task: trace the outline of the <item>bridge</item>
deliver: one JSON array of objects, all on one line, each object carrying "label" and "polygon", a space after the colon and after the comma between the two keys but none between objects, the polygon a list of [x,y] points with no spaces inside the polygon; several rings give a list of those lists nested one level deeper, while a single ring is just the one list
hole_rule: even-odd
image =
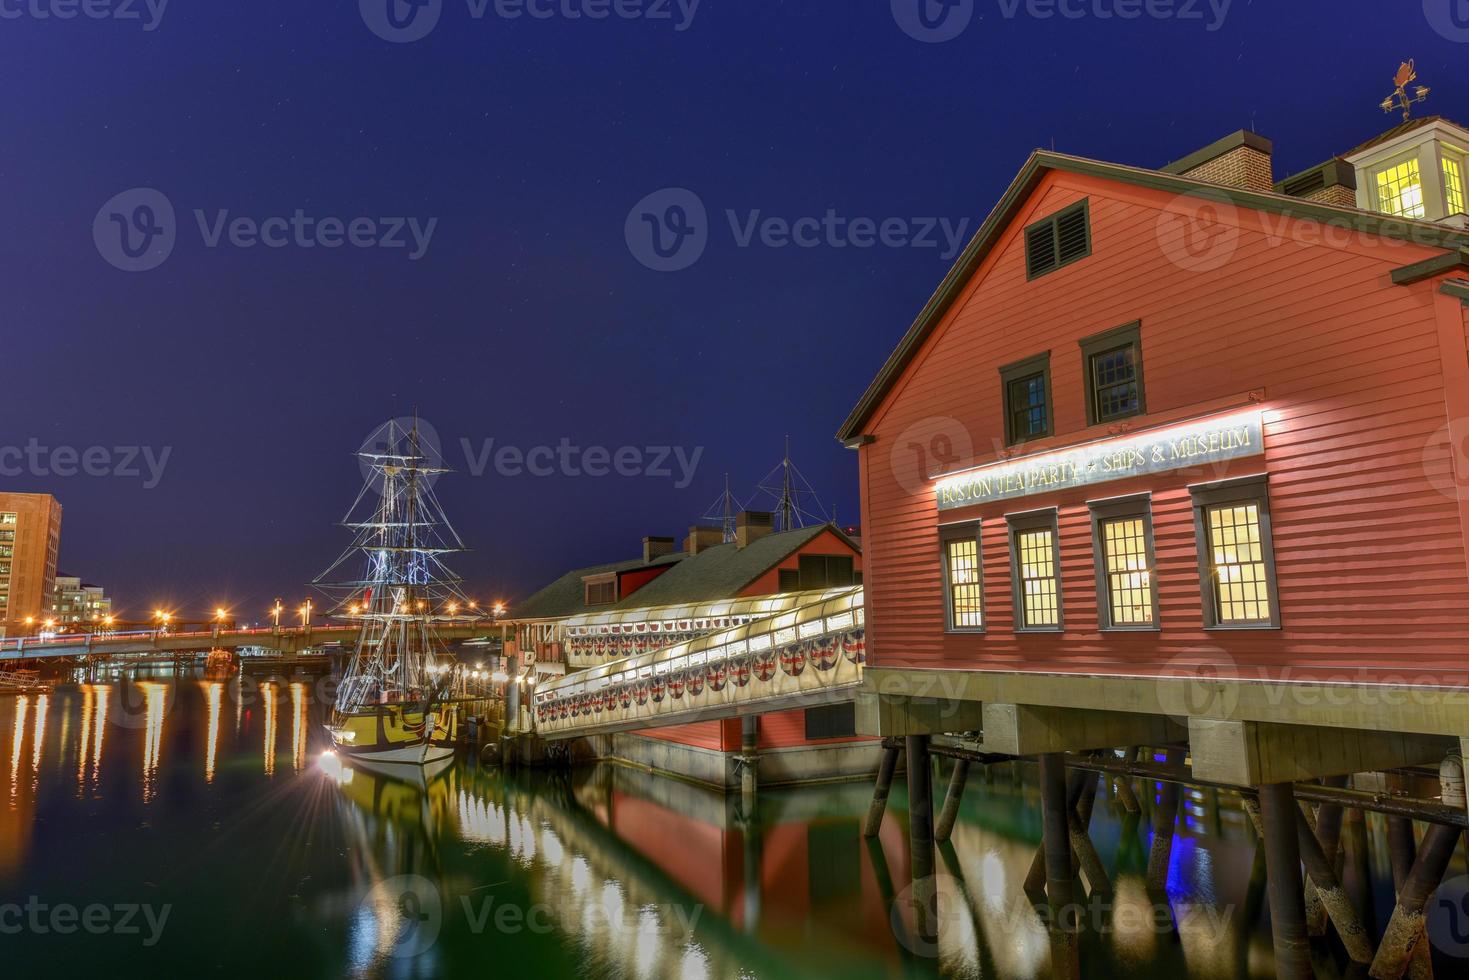
[{"label": "bridge", "polygon": [[[0,662],[60,660],[68,658],[172,654],[259,647],[288,655],[297,655],[307,650],[326,646],[347,647],[356,645],[362,626],[354,624],[341,626],[273,627],[243,629],[222,627],[195,631],[171,631],[163,629],[0,639]],[[463,622],[448,622],[437,625],[435,631],[440,638],[452,642],[486,639],[500,634],[501,622],[486,619]]]},{"label": "bridge", "polygon": [[865,636],[862,587],[855,587],[814,602],[675,644],[648,654],[616,660],[542,685],[533,701],[536,733],[552,741],[625,731],[632,731],[852,701],[862,685],[865,662]]}]

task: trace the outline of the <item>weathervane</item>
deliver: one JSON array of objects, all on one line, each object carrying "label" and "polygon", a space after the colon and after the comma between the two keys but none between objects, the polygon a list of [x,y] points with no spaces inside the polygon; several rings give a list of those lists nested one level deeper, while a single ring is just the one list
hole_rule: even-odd
[{"label": "weathervane", "polygon": [[1391,112],[1397,109],[1402,109],[1404,122],[1411,121],[1412,105],[1426,101],[1431,89],[1425,86],[1416,86],[1413,95],[1408,95],[1407,86],[1417,80],[1415,61],[1411,59],[1401,65],[1395,76],[1395,92],[1381,103],[1381,108],[1386,112]]}]

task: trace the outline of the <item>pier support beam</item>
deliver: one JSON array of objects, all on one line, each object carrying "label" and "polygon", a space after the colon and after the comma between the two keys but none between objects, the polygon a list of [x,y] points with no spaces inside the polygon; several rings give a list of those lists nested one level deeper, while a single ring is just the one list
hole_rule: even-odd
[{"label": "pier support beam", "polygon": [[958,816],[971,764],[969,760],[956,760],[947,789],[938,823],[935,832],[935,839],[941,843],[949,841]]},{"label": "pier support beam", "polygon": [[928,948],[933,948],[937,940],[937,884],[935,878],[935,853],[932,790],[932,769],[927,735],[906,736],[906,762],[909,793],[910,853],[913,884],[912,895],[918,938]]},{"label": "pier support beam", "polygon": [[899,752],[898,748],[886,748],[883,753],[865,823],[863,835],[867,838],[874,838],[879,835],[885,813],[887,802],[897,765]]},{"label": "pier support beam", "polygon": [[1130,744],[1163,744],[1182,740],[1185,733],[1181,726],[1161,715],[1053,707],[1038,705],[986,702],[983,707],[983,751],[1016,756],[1035,756],[1052,753],[1092,751]]},{"label": "pier support beam", "polygon": [[[1430,824],[1411,870],[1398,893],[1396,905],[1369,973],[1375,980],[1397,980],[1402,977],[1424,935],[1425,918],[1424,906],[1438,887],[1459,842],[1462,829],[1441,824]],[[1440,770],[1443,803],[1463,808],[1466,804],[1465,776],[1463,759],[1456,752],[1444,760]]]},{"label": "pier support beam", "polygon": [[1372,944],[1336,874],[1334,860],[1328,858],[1320,841],[1304,813],[1297,809],[1296,816],[1299,848],[1308,876],[1315,886],[1315,892],[1320,904],[1334,925],[1351,960],[1362,965],[1371,963],[1374,951]]},{"label": "pier support beam", "polygon": [[1064,980],[1080,978],[1079,935],[1079,912],[1074,892],[1069,820],[1074,814],[1068,790],[1064,756],[1059,753],[1047,753],[1039,758],[1043,819],[1043,844],[1045,856],[1046,893],[1051,911],[1051,933],[1053,956],[1053,975]]},{"label": "pier support beam", "polygon": [[[1173,782],[1164,782],[1159,792],[1159,801],[1153,813],[1153,841],[1145,880],[1148,889],[1155,894],[1166,893],[1167,879],[1171,862],[1171,854],[1180,800],[1180,785]],[[1166,765],[1170,768],[1177,764],[1182,754],[1180,749],[1170,748],[1166,750]]]},{"label": "pier support beam", "polygon": [[1297,809],[1292,786],[1288,783],[1261,785],[1258,791],[1263,828],[1277,976],[1283,980],[1311,980],[1310,950],[1305,920],[1304,892],[1297,832]]},{"label": "pier support beam", "polygon": [[1221,721],[1195,717],[1189,719],[1189,742],[1193,761],[1192,772],[1197,779],[1243,787],[1305,781],[1319,778],[1421,765],[1437,765],[1454,742],[1443,737],[1246,721]]},{"label": "pier support beam", "polygon": [[746,813],[753,814],[756,803],[756,797],[758,785],[758,757],[759,715],[748,715],[741,718],[741,796]]}]

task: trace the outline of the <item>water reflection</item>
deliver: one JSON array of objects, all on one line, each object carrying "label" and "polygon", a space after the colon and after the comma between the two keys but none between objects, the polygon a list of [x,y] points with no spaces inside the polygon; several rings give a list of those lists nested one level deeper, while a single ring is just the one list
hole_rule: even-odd
[{"label": "water reflection", "polygon": [[225,686],[223,682],[209,681],[201,684],[204,689],[208,712],[204,770],[206,782],[212,784],[216,774],[220,732],[220,724]]},{"label": "water reflection", "polygon": [[[904,798],[898,785],[879,838],[860,836],[870,787],[861,783],[764,793],[753,815],[723,796],[629,768],[588,768],[567,775],[498,773],[461,761],[431,772],[359,769],[323,752],[325,705],[299,677],[252,683],[119,678],[110,684],[63,686],[47,698],[0,698],[0,744],[9,732],[10,794],[0,810],[0,894],[47,894],[72,887],[83,867],[87,890],[110,889],[121,901],[167,901],[178,908],[178,939],[112,967],[114,975],[173,975],[248,948],[290,950],[269,971],[285,975],[456,976],[483,973],[588,978],[796,977],[837,975],[859,979],[907,976],[1043,978],[1051,975],[1047,908],[1022,889],[1040,836],[1040,807],[1029,767],[999,767],[974,776],[950,845],[939,848],[937,934],[926,943],[913,924]],[[1087,975],[1250,980],[1273,972],[1260,853],[1235,799],[1186,788],[1168,871],[1150,891],[1146,868],[1161,794],[1139,783],[1140,814],[1128,815],[1105,787],[1098,797],[1092,833],[1111,886],[1087,901],[1082,952]],[[1375,931],[1388,910],[1381,820],[1347,817],[1344,885]],[[82,947],[6,937],[65,974]],[[286,709],[291,721],[289,768],[284,761]],[[236,727],[229,726],[226,699],[235,699]],[[138,710],[111,702],[137,694]]]},{"label": "water reflection", "polygon": [[144,698],[145,712],[142,780],[144,802],[150,802],[156,797],[168,686],[155,682],[138,682],[137,686]]},{"label": "water reflection", "polygon": [[267,776],[273,776],[275,772],[277,736],[276,685],[268,681],[260,685],[260,694],[263,702],[264,720],[264,771]]}]

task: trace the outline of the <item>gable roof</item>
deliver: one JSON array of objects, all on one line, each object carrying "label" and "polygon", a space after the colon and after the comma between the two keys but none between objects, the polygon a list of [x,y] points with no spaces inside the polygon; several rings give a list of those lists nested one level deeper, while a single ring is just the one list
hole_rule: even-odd
[{"label": "gable roof", "polygon": [[742,549],[733,543],[717,545],[688,558],[623,600],[616,608],[627,608],[695,602],[734,597],[747,586],[826,531],[831,531],[860,555],[861,548],[835,526],[827,524],[767,535],[752,542]]},{"label": "gable roof", "polygon": [[683,553],[676,553],[660,556],[647,563],[639,559],[597,565],[571,570],[523,601],[514,605],[511,611],[512,619],[538,619],[555,618],[608,609],[608,605],[588,606],[585,601],[584,577],[656,567],[678,563],[688,556]]},{"label": "gable roof", "polygon": [[1193,193],[1213,199],[1223,198],[1235,206],[1336,225],[1371,234],[1454,250],[1469,247],[1469,232],[1431,222],[1407,219],[1268,192],[1219,184],[1156,171],[1039,150],[1035,151],[935,291],[840,428],[836,437],[845,444],[854,444],[868,420],[969,283],[1045,176],[1052,171],[1072,173],[1130,184],[1181,195]]}]

